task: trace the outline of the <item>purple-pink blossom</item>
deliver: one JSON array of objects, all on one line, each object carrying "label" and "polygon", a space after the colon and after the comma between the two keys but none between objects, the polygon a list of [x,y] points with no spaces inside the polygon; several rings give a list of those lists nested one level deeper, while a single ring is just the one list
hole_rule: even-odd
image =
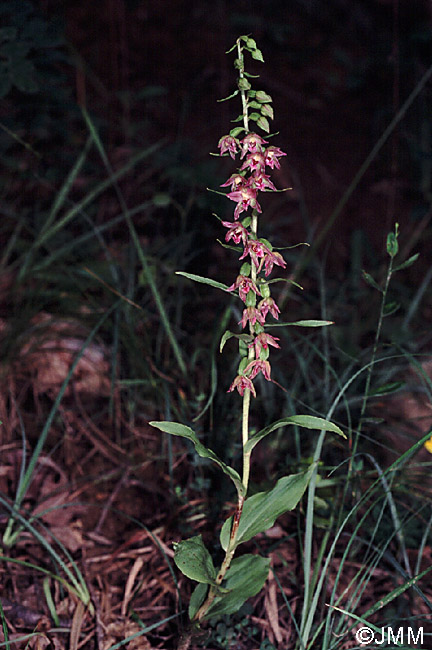
[{"label": "purple-pink blossom", "polygon": [[244,329],[246,327],[248,320],[252,326],[258,321],[262,325],[266,322],[261,312],[257,308],[253,307],[247,307],[243,312],[242,318],[239,322]]},{"label": "purple-pink blossom", "polygon": [[261,372],[264,376],[266,380],[271,381],[271,368],[270,364],[267,360],[263,360],[257,359],[249,363],[245,369],[245,373],[250,373],[250,378],[253,379]]},{"label": "purple-pink blossom", "polygon": [[272,297],[268,297],[260,301],[258,305],[258,308],[265,319],[269,311],[275,319],[279,319],[280,310]]},{"label": "purple-pink blossom", "polygon": [[239,144],[238,140],[232,136],[227,135],[220,138],[218,145],[220,149],[220,155],[222,155],[227,152],[228,152],[232,159],[235,159],[235,155],[238,153],[237,148]]},{"label": "purple-pink blossom", "polygon": [[278,158],[287,155],[279,147],[269,146],[265,151],[265,159],[266,165],[273,169],[275,167],[280,170],[280,164]]},{"label": "purple-pink blossom", "polygon": [[244,375],[237,375],[227,392],[231,392],[237,389],[240,395],[243,396],[245,390],[250,390],[254,397],[256,397],[256,392],[252,380],[248,377]]},{"label": "purple-pink blossom", "polygon": [[247,186],[243,186],[237,191],[232,192],[227,194],[227,197],[231,200],[237,202],[237,205],[234,212],[234,218],[237,220],[242,212],[246,211],[249,207],[249,206],[261,213],[262,209],[256,199],[257,194],[257,190],[253,188]]},{"label": "purple-pink blossom", "polygon": [[245,136],[241,142],[242,148],[241,159],[245,156],[247,152],[254,153],[261,150],[263,144],[269,144],[262,137],[257,134],[253,133],[249,133],[249,134]]},{"label": "purple-pink blossom", "polygon": [[256,295],[261,295],[257,286],[255,282],[249,277],[242,275],[238,275],[236,280],[234,284],[230,286],[227,290],[230,291],[239,290],[239,295],[243,302],[246,302],[246,297],[251,289]]},{"label": "purple-pink blossom", "polygon": [[280,339],[264,332],[262,332],[256,336],[253,342],[248,347],[254,347],[255,353],[256,358],[259,358],[260,354],[262,348],[267,349],[269,345],[270,345],[276,348],[280,348],[280,345],[276,342],[280,340]]},{"label": "purple-pink blossom", "polygon": [[248,232],[246,228],[242,224],[234,222],[226,222],[222,221],[223,226],[229,229],[224,239],[228,242],[231,238],[237,245],[241,242],[245,245],[248,239]]}]

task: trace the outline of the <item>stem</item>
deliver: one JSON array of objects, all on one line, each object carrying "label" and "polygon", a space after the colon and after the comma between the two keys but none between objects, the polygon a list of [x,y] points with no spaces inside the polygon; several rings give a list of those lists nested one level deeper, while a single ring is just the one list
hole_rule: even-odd
[{"label": "stem", "polygon": [[[243,112],[243,119],[244,127],[247,133],[249,131],[248,122],[248,110],[246,94],[244,90],[240,90]],[[242,50],[240,43],[240,39],[238,39],[237,42],[238,57],[239,65],[239,78],[241,79],[245,78],[244,71],[244,58]]]},{"label": "stem", "polygon": [[[250,473],[250,460],[251,452],[245,452],[245,448],[249,435],[249,423],[250,401],[251,397],[250,390],[246,389],[243,396],[242,425],[243,467],[243,473],[242,482],[244,490],[242,495],[239,494],[237,506],[233,519],[229,542],[226,551],[225,556],[215,581],[217,586],[221,584],[230,566],[235,553],[237,536],[245,498],[247,493]],[[211,585],[207,597],[204,602],[196,613],[192,622],[200,622],[204,617],[217,595],[217,587]],[[248,110],[246,91],[240,89],[243,112],[243,122],[246,133],[249,131]],[[239,38],[237,44],[239,67],[239,78],[244,78],[244,58]],[[252,212],[251,231],[254,237],[257,238],[258,218],[258,212],[254,208]],[[257,277],[257,269],[252,261],[251,270],[251,277],[255,284]],[[252,362],[255,358],[254,348],[249,348],[248,359]],[[250,323],[250,333],[254,336],[254,328]]]}]

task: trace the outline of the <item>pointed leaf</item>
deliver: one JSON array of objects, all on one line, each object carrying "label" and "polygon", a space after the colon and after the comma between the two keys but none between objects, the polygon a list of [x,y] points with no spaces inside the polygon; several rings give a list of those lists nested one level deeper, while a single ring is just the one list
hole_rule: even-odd
[{"label": "pointed leaf", "polygon": [[231,478],[235,485],[239,495],[244,495],[244,490],[240,476],[234,469],[227,465],[211,450],[205,447],[198,439],[195,432],[190,428],[180,423],[163,421],[153,421],[148,423],[164,432],[186,438],[190,440],[194,444],[195,450],[200,457],[209,459],[219,466],[223,472]]},{"label": "pointed leaf", "polygon": [[220,351],[221,353],[225,344],[230,338],[234,337],[238,339],[247,343],[250,343],[253,339],[252,335],[246,334],[238,334],[231,332],[227,330],[223,335],[221,340],[220,347]]},{"label": "pointed leaf", "polygon": [[395,272],[408,267],[415,263],[418,258],[420,254],[416,253],[404,262],[397,266],[393,269],[393,272]]},{"label": "pointed leaf", "polygon": [[175,563],[182,573],[191,579],[203,584],[215,584],[216,570],[209,552],[202,541],[202,535],[197,535],[174,545],[174,559]]},{"label": "pointed leaf", "polygon": [[185,272],[180,271],[176,271],[176,274],[187,278],[199,283],[206,284],[227,292],[228,286],[224,284],[214,280],[193,274]]},{"label": "pointed leaf", "polygon": [[235,97],[239,92],[239,90],[235,90],[230,96],[217,100],[218,103],[223,102]]},{"label": "pointed leaf", "polygon": [[[258,493],[247,499],[244,504],[236,540],[236,547],[242,543],[249,540],[259,533],[264,532],[273,526],[276,519],[282,514],[295,508],[307,487],[315,465],[311,465],[307,472],[284,477],[278,480],[274,488],[265,492]],[[220,534],[220,540],[223,550],[227,549],[230,537],[232,522],[232,517],[225,521]]]},{"label": "pointed leaf", "polygon": [[234,559],[227,573],[224,585],[228,592],[222,595],[218,595],[205,615],[204,620],[225,615],[233,614],[238,611],[245,601],[260,592],[268,576],[270,565],[270,558],[264,558],[258,555],[249,554]]},{"label": "pointed leaf", "polygon": [[277,323],[273,323],[269,326],[274,327],[289,326],[312,327],[319,327],[333,325],[334,323],[333,321],[315,320],[301,320],[293,322]]},{"label": "pointed leaf", "polygon": [[203,603],[205,598],[207,594],[208,586],[199,582],[192,593],[189,603],[188,611],[189,619],[192,620],[199,609]]},{"label": "pointed leaf", "polygon": [[377,290],[382,293],[383,292],[382,288],[381,288],[370,274],[363,270],[362,273],[363,279],[371,286]]},{"label": "pointed leaf", "polygon": [[245,452],[247,453],[251,451],[258,442],[278,428],[288,425],[294,425],[310,429],[329,431],[340,435],[345,438],[347,437],[338,426],[327,420],[315,416],[303,415],[294,415],[277,421],[251,436],[245,446]]},{"label": "pointed leaf", "polygon": [[237,138],[245,129],[244,127],[236,127],[232,129],[231,128],[230,135],[233,137]]}]

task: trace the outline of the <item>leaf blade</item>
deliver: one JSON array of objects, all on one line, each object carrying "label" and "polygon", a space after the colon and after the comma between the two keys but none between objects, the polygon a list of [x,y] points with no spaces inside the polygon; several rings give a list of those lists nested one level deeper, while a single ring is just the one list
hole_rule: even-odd
[{"label": "leaf blade", "polygon": [[154,427],[166,433],[167,433],[188,439],[194,444],[195,450],[200,457],[209,459],[219,466],[224,473],[229,476],[235,485],[239,495],[244,496],[244,488],[239,474],[231,467],[227,465],[210,449],[209,449],[202,444],[197,437],[196,433],[189,427],[180,423],[163,421],[152,421],[148,423]]},{"label": "leaf blade", "polygon": [[[311,477],[315,465],[311,465],[307,472],[282,477],[271,490],[258,493],[246,499],[240,521],[236,541],[236,547],[252,538],[259,533],[264,532],[273,526],[276,519],[284,513],[295,508],[305,491]],[[220,534],[220,540],[223,550],[227,549],[230,537],[232,517],[225,521]]]}]

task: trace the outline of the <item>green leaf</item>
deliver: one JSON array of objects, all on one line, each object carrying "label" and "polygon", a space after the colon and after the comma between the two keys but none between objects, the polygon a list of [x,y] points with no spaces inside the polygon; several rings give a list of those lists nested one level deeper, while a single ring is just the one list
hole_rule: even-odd
[{"label": "green leaf", "polygon": [[408,267],[415,263],[418,258],[420,254],[416,253],[405,261],[393,269],[394,272]]},{"label": "green leaf", "polygon": [[313,320],[302,320],[298,321],[292,322],[272,323],[269,327],[293,326],[308,327],[317,327],[333,325],[334,323],[333,321]]},{"label": "green leaf", "polygon": [[237,334],[232,332],[228,330],[226,330],[223,335],[221,339],[220,346],[220,351],[221,353],[225,344],[230,338],[234,337],[247,343],[248,343],[252,342],[253,338],[251,335],[247,334]]},{"label": "green leaf", "polygon": [[184,575],[191,579],[201,583],[215,585],[216,570],[209,552],[202,541],[202,535],[197,535],[174,545],[174,561],[177,566]]},{"label": "green leaf", "polygon": [[237,612],[246,600],[254,596],[261,591],[268,576],[270,565],[270,558],[264,558],[258,555],[249,554],[234,559],[226,575],[226,579],[224,585],[228,592],[224,594],[216,596],[211,606],[205,615],[204,620],[225,615],[229,615]]},{"label": "green leaf", "polygon": [[[315,466],[311,465],[307,472],[283,477],[279,479],[273,489],[253,495],[245,501],[239,525],[236,541],[236,546],[251,539],[256,535],[267,530],[272,527],[277,517],[290,510],[294,509],[305,492]],[[220,534],[220,541],[223,549],[226,550],[229,542],[232,524],[232,517],[225,521]]]},{"label": "green leaf", "polygon": [[240,90],[235,90],[230,96],[220,99],[217,100],[218,103],[224,102],[232,98],[233,98],[238,95],[239,91]]},{"label": "green leaf", "polygon": [[371,286],[377,290],[381,293],[383,292],[382,288],[381,288],[370,274],[363,270],[362,272],[362,276],[365,281]]},{"label": "green leaf", "polygon": [[405,383],[400,381],[396,381],[394,382],[390,382],[382,385],[370,391],[369,396],[384,395],[393,393],[399,390],[404,387]]},{"label": "green leaf", "polygon": [[189,619],[192,620],[199,609],[203,603],[205,598],[207,594],[208,586],[200,582],[195,588],[190,598],[188,611]]},{"label": "green leaf", "polygon": [[398,311],[400,307],[400,304],[394,301],[385,304],[384,307],[383,313],[384,317],[390,316],[391,315]]},{"label": "green leaf", "polygon": [[231,130],[229,134],[231,134],[229,135],[236,138],[246,129],[243,127],[236,127],[232,129]]},{"label": "green leaf", "polygon": [[245,446],[245,453],[252,451],[256,444],[265,437],[277,429],[287,425],[294,425],[309,429],[318,430],[323,430],[339,434],[346,439],[346,436],[338,426],[331,422],[320,417],[305,415],[294,415],[277,421],[251,436]]},{"label": "green leaf", "polygon": [[261,50],[259,50],[258,48],[251,51],[251,55],[254,60],[258,60],[259,61],[264,62],[264,59]]},{"label": "green leaf", "polygon": [[224,284],[214,280],[193,274],[185,272],[180,271],[176,271],[176,274],[187,278],[196,282],[212,286],[212,287],[220,289],[227,292],[228,286]]},{"label": "green leaf", "polygon": [[229,476],[235,485],[239,495],[244,496],[244,488],[240,477],[236,470],[227,465],[211,450],[205,447],[198,439],[195,432],[189,427],[180,423],[163,421],[152,421],[148,424],[164,432],[189,439],[194,445],[196,453],[201,457],[210,459],[216,464],[217,464],[224,473]]}]

